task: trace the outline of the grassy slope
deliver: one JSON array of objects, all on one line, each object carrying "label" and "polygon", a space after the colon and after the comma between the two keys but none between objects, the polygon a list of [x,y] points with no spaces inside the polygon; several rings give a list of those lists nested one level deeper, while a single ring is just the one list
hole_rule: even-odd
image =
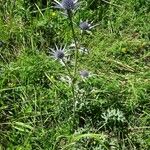
[{"label": "grassy slope", "polygon": [[[92,140],[81,140],[75,145],[77,149],[91,149],[101,144],[103,148],[110,147],[110,143],[114,144],[118,149],[140,149],[148,150],[150,147],[149,127],[150,121],[150,93],[150,56],[149,51],[150,47],[149,36],[150,27],[148,2],[140,0],[117,1],[115,2],[119,7],[103,3],[95,10],[80,10],[80,12],[85,19],[87,15],[92,19],[94,15],[95,20],[101,24],[93,31],[93,36],[86,36],[82,41],[90,50],[89,54],[82,57],[79,68],[85,68],[98,75],[84,82],[79,77],[79,86],[82,90],[79,94],[78,106],[76,114],[77,125],[72,124],[72,106],[71,91],[67,84],[59,80],[60,77],[66,75],[65,69],[58,62],[54,61],[47,55],[48,49],[52,44],[60,39],[62,41],[70,41],[70,35],[66,20],[62,18],[58,12],[54,12],[49,9],[42,14],[37,10],[37,16],[31,16],[28,6],[24,4],[21,0],[17,0],[16,6],[11,2],[2,2],[0,5],[1,10],[0,19],[0,39],[5,43],[0,49],[0,115],[0,143],[1,149],[5,148],[12,149],[51,149],[59,147],[63,147],[81,138],[82,137],[72,137],[74,130],[82,135],[89,132],[91,137],[97,139],[97,134],[101,135],[103,140],[98,141],[95,145]],[[125,121],[121,122],[110,121],[106,125],[101,115],[109,108],[110,110],[119,109],[123,114]],[[71,150],[76,148],[72,145]]]}]

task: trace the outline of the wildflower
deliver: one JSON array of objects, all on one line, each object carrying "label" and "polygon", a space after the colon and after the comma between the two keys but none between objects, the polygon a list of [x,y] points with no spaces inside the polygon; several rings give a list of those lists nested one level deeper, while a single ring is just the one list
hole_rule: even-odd
[{"label": "wildflower", "polygon": [[56,0],[54,0],[55,4],[56,4],[56,8],[65,9],[63,10],[71,11],[76,8],[77,4],[78,4],[78,0],[63,0],[60,2],[59,2]]},{"label": "wildflower", "polygon": [[93,20],[90,24],[88,21],[88,20],[84,21],[81,21],[79,25],[80,28],[82,32],[85,31],[89,31],[93,28],[99,24],[93,25],[92,26]]},{"label": "wildflower", "polygon": [[90,28],[90,24],[89,23],[85,21],[86,22],[81,22],[79,26],[80,26],[81,30],[89,30]]},{"label": "wildflower", "polygon": [[58,50],[54,52],[54,57],[58,59],[63,59],[64,57],[64,52],[62,50]]},{"label": "wildflower", "polygon": [[65,51],[64,53],[65,47],[64,45],[63,49],[61,46],[59,49],[57,45],[55,45],[56,49],[57,50],[51,49],[52,51],[53,58],[57,60],[62,60],[65,56]]},{"label": "wildflower", "polygon": [[53,17],[57,15],[56,14],[54,11],[52,14]]},{"label": "wildflower", "polygon": [[84,70],[80,71],[80,73],[81,77],[85,78],[89,77],[89,72],[85,70]]}]

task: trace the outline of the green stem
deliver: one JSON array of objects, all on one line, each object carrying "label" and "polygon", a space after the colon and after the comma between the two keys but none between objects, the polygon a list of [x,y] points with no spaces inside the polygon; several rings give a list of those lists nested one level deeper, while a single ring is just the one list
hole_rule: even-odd
[{"label": "green stem", "polygon": [[[68,66],[64,60],[62,60],[65,65],[66,68],[68,72],[71,79],[73,79],[73,77],[70,71]],[[73,82],[71,82],[71,87],[74,101],[75,103],[75,91]],[[75,108],[74,107],[74,109],[75,109]],[[74,111],[75,113],[75,110]]]},{"label": "green stem", "polygon": [[78,47],[76,38],[73,22],[72,17],[72,13],[73,12],[69,11],[67,12],[70,25],[72,33],[73,38],[75,45],[76,50],[75,51],[75,58],[74,73],[72,78],[71,89],[72,87],[73,101],[74,104],[73,109],[73,124],[75,124],[75,110],[76,110],[75,106],[76,108],[75,104],[76,100],[75,91],[75,85],[77,72],[77,68],[78,54]]},{"label": "green stem", "polygon": [[73,111],[73,125],[75,122],[75,103],[76,99],[75,95],[75,91],[74,80],[73,82],[74,78],[71,73],[68,66],[64,60],[62,60],[65,65],[65,66],[72,81],[71,82],[71,89],[73,97],[73,104],[74,102]]},{"label": "green stem", "polygon": [[61,61],[64,63],[64,64],[67,70],[70,77],[71,79],[72,77],[72,75],[70,71],[68,66],[64,60]]},{"label": "green stem", "polygon": [[74,72],[74,79],[76,76],[77,72],[77,68],[78,54],[78,48],[77,41],[74,29],[72,18],[72,12],[68,11],[68,17],[70,22],[70,26],[72,31],[72,34],[75,45],[76,50],[75,51],[75,59]]}]

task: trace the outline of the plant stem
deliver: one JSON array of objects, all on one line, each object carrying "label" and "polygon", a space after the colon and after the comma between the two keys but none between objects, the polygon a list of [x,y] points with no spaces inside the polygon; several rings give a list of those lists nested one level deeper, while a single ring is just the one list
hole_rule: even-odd
[{"label": "plant stem", "polygon": [[76,50],[75,51],[75,59],[74,72],[74,79],[76,76],[77,71],[77,67],[78,53],[78,48],[77,41],[74,29],[72,18],[72,12],[68,11],[68,17],[70,22],[70,26],[72,31],[72,34],[75,45]]},{"label": "plant stem", "polygon": [[69,21],[72,32],[72,34],[75,45],[76,50],[75,51],[75,58],[74,73],[72,78],[71,89],[72,87],[73,101],[74,104],[73,109],[73,124],[75,124],[75,111],[76,107],[75,109],[76,105],[75,107],[76,100],[75,89],[75,85],[77,72],[77,68],[78,54],[78,49],[76,37],[73,24],[72,16],[72,12],[71,11],[67,11]]},{"label": "plant stem", "polygon": [[[71,82],[71,88],[73,97],[73,101],[74,105],[73,110],[74,121],[75,123],[75,103],[76,99],[75,94],[74,82],[72,81]],[[63,63],[64,63],[67,70],[71,79],[72,80],[73,80],[73,77],[70,71],[68,66],[64,60],[63,59]]]},{"label": "plant stem", "polygon": [[69,69],[69,67],[65,61],[63,59],[62,61],[64,64],[67,70],[70,77],[71,79],[72,77],[72,75]]}]

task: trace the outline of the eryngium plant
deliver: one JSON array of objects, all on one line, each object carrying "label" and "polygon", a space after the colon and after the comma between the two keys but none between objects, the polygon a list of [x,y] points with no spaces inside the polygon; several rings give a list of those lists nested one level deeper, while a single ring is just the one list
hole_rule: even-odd
[{"label": "eryngium plant", "polygon": [[[74,27],[73,19],[74,15],[73,11],[76,9],[79,4],[78,0],[64,0],[60,1],[54,0],[55,4],[56,4],[55,8],[58,8],[63,10],[67,14],[68,22],[69,20],[69,25],[71,29],[73,41],[75,47],[74,56],[74,68],[73,73],[71,72],[69,66],[65,63],[64,58],[65,54],[64,53],[64,49],[58,49],[57,45],[56,47],[56,51],[53,51],[53,57],[56,59],[62,60],[65,65],[65,67],[67,70],[71,79],[71,85],[73,97],[74,108],[73,113],[74,111],[74,122],[75,120],[75,110],[76,106],[77,96],[75,92],[77,77],[78,58],[78,53],[80,49],[77,38]],[[88,31],[94,27],[96,26],[91,24],[93,23],[88,23],[88,21],[84,21],[86,22],[81,22],[79,27],[80,27],[81,30]],[[81,77],[84,78],[84,79],[89,77],[89,72],[85,70],[81,70],[80,73]]]}]

